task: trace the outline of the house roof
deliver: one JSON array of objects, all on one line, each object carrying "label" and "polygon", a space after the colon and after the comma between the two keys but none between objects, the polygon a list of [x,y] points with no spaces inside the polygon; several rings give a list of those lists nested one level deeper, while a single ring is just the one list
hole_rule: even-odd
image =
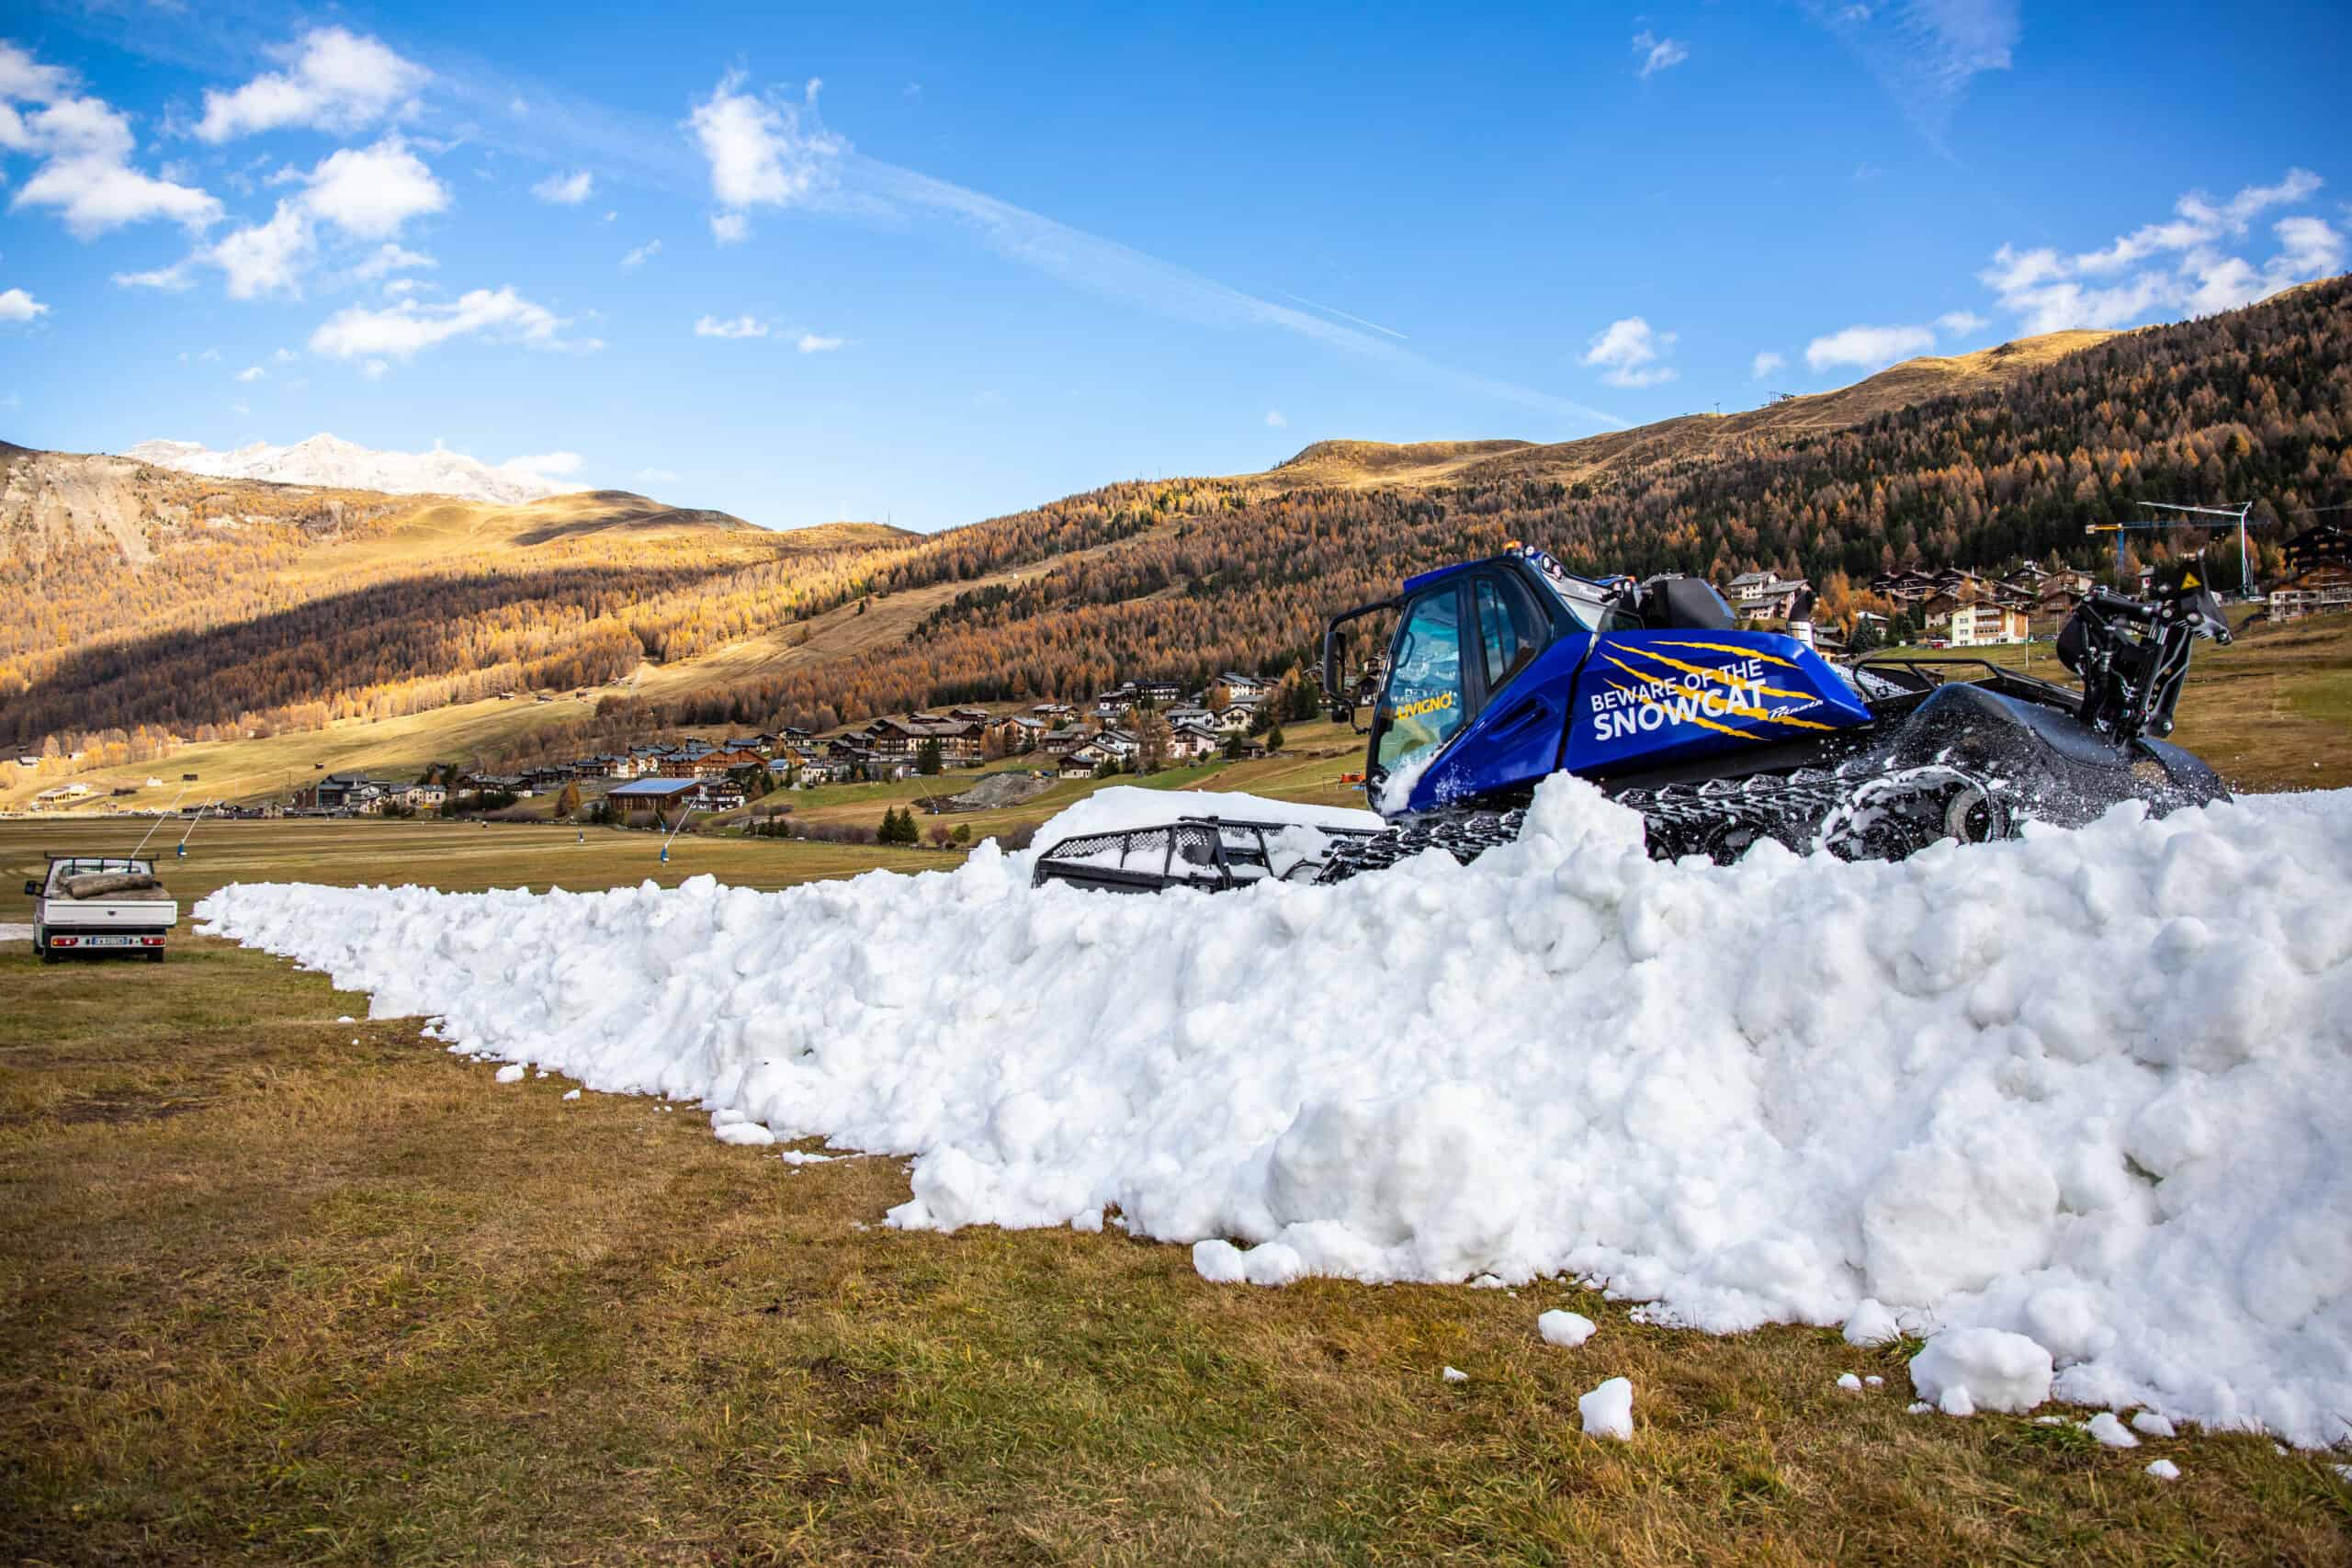
[{"label": "house roof", "polygon": [[634,781],[616,785],[608,794],[613,796],[665,797],[699,787],[695,780],[682,780],[653,779]]}]

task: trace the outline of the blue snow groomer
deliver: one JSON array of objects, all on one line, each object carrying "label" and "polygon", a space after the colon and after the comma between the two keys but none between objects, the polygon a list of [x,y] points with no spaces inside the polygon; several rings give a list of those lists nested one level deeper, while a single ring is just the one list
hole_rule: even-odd
[{"label": "blue snow groomer", "polygon": [[[1396,597],[1345,610],[1326,624],[1321,675],[1332,718],[1349,723],[1368,698],[1367,796],[1392,826],[1384,832],[1331,834],[1329,852],[1289,865],[1272,851],[1275,825],[1203,818],[1057,845],[1039,859],[1035,878],[1135,891],[1178,885],[1223,888],[1270,875],[1331,882],[1435,846],[1465,859],[1516,834],[1520,811],[1542,779],[1564,771],[1589,780],[1644,817],[1653,855],[1734,858],[1762,838],[1853,858],[1898,858],[1942,838],[1974,842],[2007,836],[2027,818],[2080,825],[2121,799],[2143,799],[2158,810],[2227,797],[2215,773],[2166,740],[2195,639],[2231,637],[2219,605],[2193,572],[2148,601],[2096,592],[2065,625],[2056,651],[2084,683],[2079,693],[1977,660],[1866,658],[1840,668],[1815,651],[1801,605],[1788,633],[1743,630],[1713,586],[1689,577],[1597,580],[1570,575],[1543,551],[1513,546],[1501,554],[1408,578]],[[1396,617],[1386,652],[1358,681],[1347,676],[1347,626],[1384,612]]]}]

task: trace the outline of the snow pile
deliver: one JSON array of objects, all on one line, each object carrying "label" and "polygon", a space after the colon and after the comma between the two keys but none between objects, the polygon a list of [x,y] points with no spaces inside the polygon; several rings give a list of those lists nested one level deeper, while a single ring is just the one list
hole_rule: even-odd
[{"label": "snow pile", "polygon": [[2053,1370],[2051,1352],[2026,1336],[1986,1327],[1968,1327],[1936,1335],[1909,1364],[1915,1392],[1951,1416],[1967,1416],[1979,1409],[2013,1413],[2028,1412],[2049,1399]]},{"label": "snow pile", "polygon": [[[1636,818],[1566,777],[1543,787],[1521,839],[1464,868],[1434,852],[1332,888],[1266,884],[1244,893],[1128,897],[1028,887],[1029,860],[984,846],[955,873],[870,876],[767,894],[694,881],[588,895],[232,886],[203,903],[213,928],[371,992],[374,1016],[431,1015],[461,1049],[540,1064],[603,1090],[668,1093],[783,1137],[916,1156],[898,1226],[1101,1224],[1110,1204],[1136,1234],[1190,1244],[1204,1275],[1275,1284],[1314,1272],[1375,1280],[1581,1276],[1668,1320],[1727,1332],[1775,1320],[1851,1327],[1858,1338],[1969,1327],[2030,1337],[2060,1398],[2332,1441],[2352,1404],[2352,795],[2275,797],[2149,819],[2130,805],[2085,829],[1859,866],[1761,845],[1735,868],[1647,861]],[[1300,817],[1272,801],[1103,791],[1086,809]],[[1971,1361],[1950,1385],[1975,1404],[2000,1398]],[[1039,842],[1104,823],[1057,820]]]}]

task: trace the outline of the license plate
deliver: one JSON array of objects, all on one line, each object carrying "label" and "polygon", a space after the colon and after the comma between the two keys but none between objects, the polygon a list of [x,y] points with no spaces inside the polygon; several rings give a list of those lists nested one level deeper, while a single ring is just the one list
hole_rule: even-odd
[{"label": "license plate", "polygon": [[77,945],[84,947],[130,947],[139,945],[140,939],[134,936],[115,936],[101,935],[82,937]]}]

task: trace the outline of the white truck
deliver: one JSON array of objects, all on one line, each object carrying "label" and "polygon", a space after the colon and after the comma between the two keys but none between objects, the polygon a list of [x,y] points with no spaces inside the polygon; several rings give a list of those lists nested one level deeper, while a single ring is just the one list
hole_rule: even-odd
[{"label": "white truck", "polygon": [[24,889],[34,900],[34,937],[36,951],[43,963],[53,963],[77,953],[135,953],[156,964],[164,960],[166,936],[178,921],[178,905],[155,876],[152,859],[51,853],[45,879],[28,880]]}]

